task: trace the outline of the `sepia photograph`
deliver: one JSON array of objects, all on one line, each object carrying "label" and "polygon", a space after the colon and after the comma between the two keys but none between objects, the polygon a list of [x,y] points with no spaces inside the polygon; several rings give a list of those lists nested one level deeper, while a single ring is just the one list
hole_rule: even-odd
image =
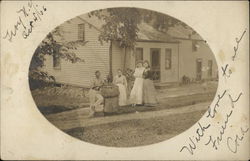
[{"label": "sepia photograph", "polygon": [[79,140],[93,144],[111,147],[132,147],[150,145],[167,140],[185,131],[195,124],[205,114],[214,98],[218,87],[218,67],[213,53],[205,40],[198,33],[185,23],[169,15],[147,9],[120,7],[97,10],[77,16],[64,22],[48,33],[36,49],[31,60],[29,68],[29,85],[31,93],[38,110],[50,123],[63,132]]}]

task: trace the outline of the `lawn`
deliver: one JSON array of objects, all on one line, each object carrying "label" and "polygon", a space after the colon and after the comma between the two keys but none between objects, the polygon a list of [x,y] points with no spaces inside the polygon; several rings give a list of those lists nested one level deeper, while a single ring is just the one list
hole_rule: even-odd
[{"label": "lawn", "polygon": [[[46,115],[66,111],[73,110],[78,108],[82,108],[89,107],[89,101],[87,93],[87,90],[75,87],[67,87],[63,88],[59,87],[46,87],[48,88],[40,89],[32,91],[32,95],[36,103],[38,108],[42,114]],[[205,102],[214,99],[215,90],[206,92],[175,97],[168,97],[160,99],[159,106],[153,107],[149,107],[145,110],[151,110],[153,111],[169,108],[185,106],[195,104],[201,102]],[[129,106],[126,108],[121,108],[117,107],[118,109],[116,114],[131,113],[129,112],[142,111],[146,108],[142,108],[139,106],[135,108]]]},{"label": "lawn", "polygon": [[49,114],[61,112],[70,110],[78,108],[89,107],[88,91],[85,89],[77,87],[69,86],[65,87],[47,87],[39,89],[33,90],[31,92],[34,100],[39,110],[44,114]]},{"label": "lawn", "polygon": [[123,147],[141,146],[160,142],[168,139],[186,130],[194,124],[200,119],[203,114],[204,114],[205,110],[198,111],[189,113],[170,115],[166,117],[157,117],[149,119],[140,119],[123,121],[100,125],[82,128],[83,127],[73,128],[75,129],[66,130],[65,132],[72,136],[84,141],[96,144],[108,146]]}]

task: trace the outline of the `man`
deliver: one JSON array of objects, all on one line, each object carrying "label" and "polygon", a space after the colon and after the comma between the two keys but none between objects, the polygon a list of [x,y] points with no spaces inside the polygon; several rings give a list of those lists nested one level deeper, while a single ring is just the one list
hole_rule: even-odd
[{"label": "man", "polygon": [[101,108],[103,111],[103,104],[102,104],[104,100],[103,96],[101,95],[100,90],[104,83],[103,78],[102,80],[100,71],[96,71],[95,73],[95,77],[91,84],[90,91],[89,90],[90,107],[91,112],[90,113],[90,117],[94,115],[94,114],[98,109],[98,112]]}]

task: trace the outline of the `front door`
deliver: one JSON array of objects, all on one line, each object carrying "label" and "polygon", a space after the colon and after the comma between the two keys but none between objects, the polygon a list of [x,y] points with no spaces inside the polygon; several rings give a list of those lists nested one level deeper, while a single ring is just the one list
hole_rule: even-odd
[{"label": "front door", "polygon": [[154,81],[160,81],[160,49],[158,48],[151,48],[150,50],[151,66],[152,73],[152,77]]},{"label": "front door", "polygon": [[199,81],[202,79],[202,60],[201,59],[197,59],[196,62],[196,80]]}]

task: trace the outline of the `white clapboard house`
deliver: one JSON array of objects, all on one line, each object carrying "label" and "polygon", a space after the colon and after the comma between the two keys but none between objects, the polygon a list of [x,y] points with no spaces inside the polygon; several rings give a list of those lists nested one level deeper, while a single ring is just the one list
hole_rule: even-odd
[{"label": "white clapboard house", "polygon": [[[154,78],[156,83],[172,83],[181,82],[184,75],[188,77],[192,80],[206,80],[215,79],[217,76],[217,66],[214,56],[205,41],[204,41],[197,34],[190,37],[190,30],[186,29],[181,26],[169,29],[167,34],[156,30],[151,26],[145,23],[140,24],[139,27],[138,40],[134,50],[126,51],[122,48],[119,47],[119,42],[112,42],[112,45],[110,49],[110,43],[100,43],[98,39],[101,27],[103,23],[102,21],[94,17],[89,18],[87,15],[81,15],[64,23],[59,26],[64,32],[64,40],[70,42],[80,40],[85,42],[83,46],[78,47],[75,52],[80,58],[84,59],[84,62],[78,63],[73,63],[63,60],[58,60],[50,56],[47,57],[45,64],[44,70],[55,77],[57,82],[59,83],[84,87],[88,87],[94,76],[95,71],[97,70],[101,71],[103,77],[107,76],[110,69],[116,74],[117,69],[129,68],[134,69],[136,60],[148,60],[154,73]],[[112,56],[109,55],[111,49],[112,51]]]}]

